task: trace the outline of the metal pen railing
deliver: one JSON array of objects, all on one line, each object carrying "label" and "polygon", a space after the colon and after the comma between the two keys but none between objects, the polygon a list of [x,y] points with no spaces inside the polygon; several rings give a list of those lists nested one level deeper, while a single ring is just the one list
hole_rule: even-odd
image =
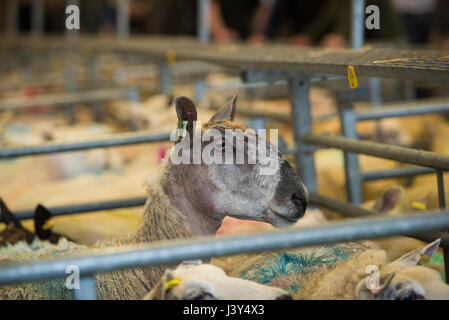
[{"label": "metal pen railing", "polygon": [[[107,248],[88,256],[68,257],[36,262],[5,265],[0,268],[0,285],[4,285],[26,281],[40,281],[48,279],[66,277],[67,266],[76,265],[79,269],[81,278],[80,289],[75,291],[75,296],[80,299],[96,299],[94,274],[127,268],[152,265],[173,263],[191,259],[206,258],[269,250],[286,249],[297,247],[384,237],[395,235],[415,235],[425,231],[438,230],[449,228],[449,211],[402,217],[375,217],[334,222],[319,226],[298,228],[279,231],[272,231],[240,236],[203,237],[198,239],[169,241],[153,244],[130,245],[112,248]],[[449,239],[445,238],[446,244]]]},{"label": "metal pen railing", "polygon": [[[179,41],[158,38],[124,41],[88,39],[78,37],[76,41],[53,39],[30,41],[3,41],[6,47],[15,48],[22,47],[33,48],[36,44],[49,50],[75,50],[82,48],[94,51],[132,52],[150,57],[161,66],[161,90],[166,93],[170,92],[171,72],[167,62],[167,53],[179,60],[200,60],[237,70],[276,71],[276,78],[287,79],[290,87],[295,144],[294,148],[296,167],[311,195],[311,202],[353,216],[365,216],[377,214],[348,203],[344,203],[319,195],[314,160],[315,145],[340,148],[346,152],[346,158],[355,152],[365,153],[383,158],[387,155],[394,160],[428,166],[437,171],[440,207],[445,208],[443,170],[449,169],[449,162],[446,156],[404,148],[399,150],[389,146],[354,140],[356,136],[355,126],[343,124],[343,134],[351,140],[340,137],[320,137],[311,134],[311,119],[309,91],[313,75],[319,74],[328,77],[346,75],[348,65],[353,65],[359,76],[368,76],[415,80],[449,81],[449,74],[445,62],[449,59],[446,54],[435,51],[423,51],[403,50],[397,52],[379,49],[326,51],[317,49],[301,50],[282,47],[264,48],[253,48],[245,46],[235,46],[231,47],[201,44],[183,39]],[[384,217],[368,218],[358,221],[342,221],[317,227],[218,239],[190,240],[152,247],[147,244],[136,247],[114,249],[114,253],[88,257],[59,259],[55,261],[20,264],[0,268],[0,284],[64,276],[66,263],[76,263],[81,266],[82,288],[77,294],[78,298],[95,298],[93,273],[151,264],[160,264],[190,259],[307,245],[391,236],[400,234],[417,237],[431,241],[438,237],[442,238],[447,278],[449,279],[448,243],[446,232],[425,232],[435,230],[447,230],[449,216],[447,211],[436,213],[426,213],[398,218]],[[163,137],[143,137],[138,135],[134,136],[65,144],[57,144],[0,150],[0,158],[14,157],[106,147],[128,144],[161,141]],[[145,199],[137,198],[82,205],[74,205],[50,209],[58,214],[65,214],[101,208],[112,208],[141,204]],[[347,123],[390,116],[407,116],[407,111],[380,110],[363,114],[347,113],[349,119]],[[351,161],[344,161],[347,169],[346,184],[352,184],[356,176],[348,170],[351,166]],[[427,104],[412,110],[410,114],[424,114]],[[438,106],[431,110],[435,112],[445,111],[447,106]],[[358,0],[353,2],[360,9],[355,13],[359,14],[363,1]],[[30,211],[19,213],[20,218],[30,217]],[[355,31],[354,36],[359,44],[364,41]],[[393,176],[399,176],[405,172],[388,172]],[[412,168],[407,174],[415,173],[419,169]],[[371,173],[371,179],[376,178],[376,173]]]}]

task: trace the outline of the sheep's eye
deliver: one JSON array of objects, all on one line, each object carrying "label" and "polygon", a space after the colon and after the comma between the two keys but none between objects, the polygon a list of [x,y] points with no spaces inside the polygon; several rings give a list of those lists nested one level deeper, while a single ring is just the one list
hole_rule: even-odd
[{"label": "sheep's eye", "polygon": [[416,298],[416,296],[412,293],[408,293],[410,294],[407,294],[401,297],[401,300],[415,300]]},{"label": "sheep's eye", "polygon": [[193,299],[194,300],[200,300],[204,297],[203,296],[202,294],[198,294],[194,296]]}]

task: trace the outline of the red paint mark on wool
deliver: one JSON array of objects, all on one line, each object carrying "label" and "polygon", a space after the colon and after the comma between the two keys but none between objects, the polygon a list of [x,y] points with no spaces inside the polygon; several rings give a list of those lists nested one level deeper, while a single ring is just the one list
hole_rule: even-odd
[{"label": "red paint mark on wool", "polygon": [[215,210],[215,208],[216,208],[214,203],[212,202],[210,202],[209,205],[210,209]]},{"label": "red paint mark on wool", "polygon": [[167,146],[164,144],[160,144],[158,148],[158,155],[157,153],[158,159],[157,158],[158,165],[161,165],[162,160],[166,157],[165,156],[167,150]]}]

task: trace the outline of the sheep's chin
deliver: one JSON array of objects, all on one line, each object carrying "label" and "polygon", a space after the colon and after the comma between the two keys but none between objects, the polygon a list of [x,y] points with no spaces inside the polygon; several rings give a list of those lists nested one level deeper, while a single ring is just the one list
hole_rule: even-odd
[{"label": "sheep's chin", "polygon": [[288,218],[285,216],[277,213],[271,210],[270,211],[270,218],[267,222],[271,224],[273,227],[278,228],[284,228],[295,225],[296,223],[299,219],[296,219]]}]

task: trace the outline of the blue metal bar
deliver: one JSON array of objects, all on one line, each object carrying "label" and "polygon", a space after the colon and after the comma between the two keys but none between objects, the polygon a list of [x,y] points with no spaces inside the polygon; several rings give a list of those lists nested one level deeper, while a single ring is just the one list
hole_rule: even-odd
[{"label": "blue metal bar", "polygon": [[117,0],[117,14],[116,29],[117,37],[121,39],[128,38],[130,34],[130,4],[129,0]]},{"label": "blue metal bar", "polygon": [[298,75],[290,80],[290,84],[292,115],[292,119],[294,132],[295,148],[295,156],[296,170],[309,191],[312,192],[317,192],[318,188],[315,167],[314,156],[313,152],[314,148],[303,141],[303,135],[311,131],[311,126],[312,122],[311,115],[310,100],[309,96],[310,90],[310,82],[305,76]]},{"label": "blue metal bar", "polygon": [[156,134],[151,134],[139,132],[140,133],[114,134],[104,138],[100,138],[92,140],[68,143],[56,143],[25,147],[6,149],[0,149],[0,158],[10,158],[26,156],[63,152],[85,150],[89,149],[110,147],[154,142],[169,141],[170,137],[170,133]]},{"label": "blue metal bar", "polygon": [[[358,155],[357,153],[344,152],[345,173],[346,179],[346,185],[348,201],[354,204],[358,205],[363,202],[362,185],[362,177],[359,164]],[[356,115],[354,110],[352,106],[344,107],[341,111],[341,115],[342,133],[345,137],[353,139],[357,139],[356,122]]]},{"label": "blue metal bar", "polygon": [[198,21],[197,25],[198,31],[198,37],[199,41],[204,42],[209,42],[210,40],[210,0],[199,0],[197,1],[198,11]]},{"label": "blue metal bar", "polygon": [[[84,213],[105,210],[109,210],[123,208],[142,206],[145,204],[147,197],[135,197],[137,198],[122,199],[107,201],[91,203],[79,204],[63,206],[53,207],[47,208],[53,216],[72,214],[79,213]],[[29,210],[14,211],[15,217],[21,220],[26,219],[30,219],[34,218],[34,209]]]},{"label": "blue metal bar", "polygon": [[364,109],[358,111],[356,116],[358,121],[372,120],[396,117],[400,117],[421,115],[434,113],[449,112],[449,101],[446,97],[446,99],[431,99],[427,100],[417,101],[413,103],[408,102],[403,104],[394,104],[393,106],[389,106],[385,105],[381,107],[377,108]]},{"label": "blue metal bar", "polygon": [[[354,218],[362,218],[380,216],[386,216],[386,214],[376,211],[367,209],[334,199],[329,198],[318,194],[313,193],[309,193],[309,203],[316,205],[320,207],[328,209],[341,214],[345,217]],[[427,242],[431,242],[438,238],[445,239],[441,247],[445,247],[449,246],[449,236],[444,232],[436,231],[434,232],[427,232],[422,234],[414,235],[411,237]]]},{"label": "blue metal bar", "polygon": [[44,0],[33,0],[32,3],[32,31],[33,35],[38,36],[43,34],[44,28],[44,16],[45,4]]},{"label": "blue metal bar", "polygon": [[[249,235],[215,237],[215,236],[202,237],[198,239],[167,241],[159,243],[144,243],[137,245],[109,248],[103,253],[98,253],[88,256],[62,258],[46,261],[9,264],[0,268],[0,285],[28,281],[65,277],[67,265],[77,265],[81,274],[88,275],[120,269],[151,265],[176,263],[180,261],[270,250],[285,249],[297,247],[358,240],[380,238],[396,235],[411,235],[429,231],[440,230],[449,228],[449,212],[443,212],[424,212],[420,214],[396,217],[386,216],[333,222],[320,226],[297,228],[257,233]],[[443,245],[448,245],[448,238],[442,238]]]},{"label": "blue metal bar", "polygon": [[358,49],[362,48],[364,44],[365,14],[365,0],[352,0],[352,7],[351,40],[351,45],[353,49]]},{"label": "blue metal bar", "polygon": [[413,167],[409,168],[404,168],[387,170],[364,172],[362,176],[363,181],[370,181],[382,179],[396,178],[413,176],[425,174],[434,173],[435,169],[423,167]]},{"label": "blue metal bar", "polygon": [[438,191],[439,205],[440,209],[445,209],[446,207],[445,193],[444,182],[444,174],[442,170],[437,170],[437,179]]},{"label": "blue metal bar", "polygon": [[18,18],[19,0],[8,0],[7,4],[6,23],[6,34],[9,36],[13,36],[17,34],[18,32]]},{"label": "blue metal bar", "polygon": [[160,87],[159,89],[161,93],[166,95],[170,95],[172,91],[172,73],[168,64],[169,63],[164,62],[160,64],[160,81],[159,85]]},{"label": "blue metal bar", "polygon": [[[437,170],[437,181],[438,191],[439,205],[440,209],[444,210],[446,207],[445,191],[444,182],[444,172],[441,170]],[[443,250],[444,265],[445,271],[446,281],[449,285],[449,247],[444,247]],[[447,230],[446,229],[446,234],[449,234]]]},{"label": "blue metal bar", "polygon": [[[79,35],[79,30],[77,29],[71,29],[73,30],[66,29],[66,33],[65,34],[67,38],[77,38]],[[66,0],[66,7],[71,6],[69,5],[74,5],[78,7],[79,9],[80,5],[80,0]]]},{"label": "blue metal bar", "polygon": [[315,135],[310,133],[303,136],[303,140],[307,143],[324,147],[340,149],[344,151],[359,153],[391,160],[444,170],[449,170],[449,156],[442,154],[392,145],[366,141],[360,141],[356,139],[351,139],[339,136],[331,136]]},{"label": "blue metal bar", "polygon": [[80,288],[78,289],[74,289],[75,291],[75,298],[78,300],[96,300],[97,296],[96,295],[96,287],[95,280],[94,276],[82,276],[80,279]]},{"label": "blue metal bar", "polygon": [[257,117],[252,117],[250,121],[250,126],[253,130],[257,132],[258,130],[262,129],[266,129],[266,125],[265,118],[263,117],[255,116]]},{"label": "blue metal bar", "polygon": [[[77,85],[74,72],[73,67],[69,62],[65,67],[65,82],[66,90],[70,92],[76,91]],[[76,107],[75,103],[70,103],[67,109],[66,110],[68,119],[69,119],[70,124],[74,124],[76,120],[75,113],[75,107]]]}]

